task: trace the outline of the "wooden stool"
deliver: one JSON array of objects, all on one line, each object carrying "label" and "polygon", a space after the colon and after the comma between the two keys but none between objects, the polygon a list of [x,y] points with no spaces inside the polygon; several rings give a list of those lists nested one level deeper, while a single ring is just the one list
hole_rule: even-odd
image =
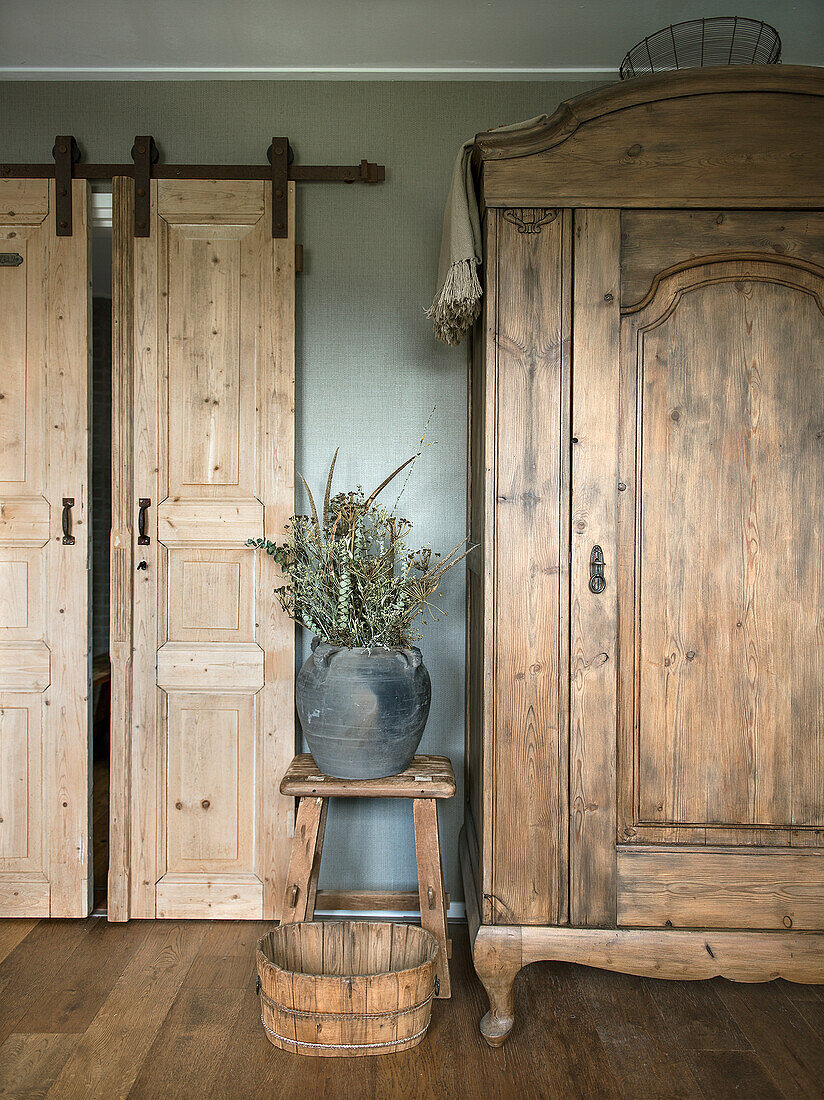
[{"label": "wooden stool", "polygon": [[422,927],[434,935],[440,946],[437,969],[440,998],[450,998],[448,958],[451,954],[451,944],[447,936],[446,913],[436,800],[454,797],[456,786],[451,762],[445,756],[417,755],[408,769],[400,774],[380,779],[360,780],[338,779],[321,774],[309,753],[295,756],[280,785],[280,793],[300,799],[280,924],[295,923],[313,920],[329,797],[412,798]]}]

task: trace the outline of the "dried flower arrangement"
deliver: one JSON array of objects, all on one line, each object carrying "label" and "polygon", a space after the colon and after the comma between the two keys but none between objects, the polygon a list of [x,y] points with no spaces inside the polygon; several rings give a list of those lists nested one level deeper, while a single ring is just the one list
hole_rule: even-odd
[{"label": "dried flower arrangement", "polygon": [[[312,516],[298,515],[291,517],[283,543],[254,538],[247,543],[273,556],[289,582],[274,590],[286,614],[324,642],[343,647],[384,648],[409,647],[420,635],[413,623],[427,609],[435,617],[445,613],[433,603],[444,574],[468,554],[464,539],[444,559],[427,547],[409,551],[405,541],[413,525],[395,513],[420,449],[382,482],[368,497],[359,485],[356,490],[331,496],[332,481],[338,450],[329,469],[321,518],[306,480],[301,477],[308,495]],[[376,503],[377,496],[408,466],[407,478],[391,511]]]}]

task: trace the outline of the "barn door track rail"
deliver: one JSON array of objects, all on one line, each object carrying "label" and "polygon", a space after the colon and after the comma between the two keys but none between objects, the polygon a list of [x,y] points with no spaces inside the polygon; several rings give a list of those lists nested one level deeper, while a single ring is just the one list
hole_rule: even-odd
[{"label": "barn door track rail", "polygon": [[54,163],[36,164],[0,164],[0,178],[55,178],[56,231],[58,236],[72,236],[71,179],[103,180],[119,176],[132,177],[135,183],[134,227],[135,237],[148,237],[150,233],[150,179],[191,179],[266,180],[272,185],[272,237],[288,238],[288,182],[328,182],[377,184],[385,181],[385,166],[362,160],[355,166],[295,164],[293,150],[287,137],[274,137],[267,151],[268,164],[252,165],[177,165],[161,163],[157,145],[151,135],[136,137],[131,152],[132,164],[102,164],[84,163],[78,143],[72,135],[57,136],[52,152]]}]

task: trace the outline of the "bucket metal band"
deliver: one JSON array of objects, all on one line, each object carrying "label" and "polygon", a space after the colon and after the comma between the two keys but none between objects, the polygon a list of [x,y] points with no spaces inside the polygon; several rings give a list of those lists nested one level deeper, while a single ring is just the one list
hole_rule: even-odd
[{"label": "bucket metal band", "polygon": [[426,1027],[417,1033],[406,1038],[372,1043],[348,1044],[314,1043],[298,1040],[280,1035],[267,1026],[261,1016],[261,1023],[268,1034],[279,1041],[299,1047],[320,1050],[328,1049],[347,1050],[382,1049],[387,1047],[403,1045],[409,1043],[422,1037],[426,1032]]}]

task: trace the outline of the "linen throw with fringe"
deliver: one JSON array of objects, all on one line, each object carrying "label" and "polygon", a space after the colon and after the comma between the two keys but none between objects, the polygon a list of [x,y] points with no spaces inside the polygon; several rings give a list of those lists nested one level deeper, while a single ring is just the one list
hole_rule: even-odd
[{"label": "linen throw with fringe", "polygon": [[[480,218],[471,169],[471,152],[475,142],[473,138],[462,145],[455,162],[444,213],[437,279],[437,290],[431,306],[425,313],[432,319],[435,336],[445,344],[454,346],[459,344],[480,313],[482,288],[476,271],[483,258]],[[531,127],[544,120],[548,116],[542,115],[522,122],[496,127],[501,131],[515,131]]]}]

